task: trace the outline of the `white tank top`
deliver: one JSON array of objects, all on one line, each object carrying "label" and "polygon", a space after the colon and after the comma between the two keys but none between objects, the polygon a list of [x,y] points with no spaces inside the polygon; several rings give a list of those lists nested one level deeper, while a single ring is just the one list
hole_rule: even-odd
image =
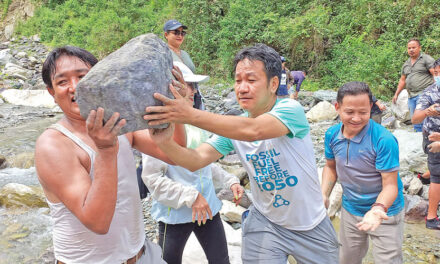
[{"label": "white tank top", "polygon": [[[104,235],[97,234],[88,229],[68,210],[63,203],[52,203],[48,201],[51,215],[54,221],[53,235],[54,253],[56,259],[68,264],[75,263],[87,264],[88,263],[99,263],[106,264],[115,263],[119,264],[137,254],[144,243],[145,237],[142,209],[136,175],[134,157],[128,139],[123,135],[118,137],[119,145],[119,149],[117,158],[118,176],[118,182],[117,199],[115,211],[108,233]],[[59,131],[71,139],[79,146],[87,152],[91,161],[91,165],[90,176],[93,181],[93,167],[95,156],[94,150],[80,139],[60,124],[56,124],[49,127]]]}]

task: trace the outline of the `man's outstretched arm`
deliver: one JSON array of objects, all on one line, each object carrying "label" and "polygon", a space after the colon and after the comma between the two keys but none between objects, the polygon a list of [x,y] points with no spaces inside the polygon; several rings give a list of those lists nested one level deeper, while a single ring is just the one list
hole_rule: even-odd
[{"label": "man's outstretched arm", "polygon": [[171,122],[174,123],[180,123],[191,124],[200,128],[225,137],[237,140],[248,141],[252,141],[261,140],[283,136],[289,133],[288,128],[278,119],[272,115],[263,113],[255,118],[251,118],[239,116],[228,116],[216,114],[196,109],[190,106],[183,97],[179,95],[173,87],[169,87],[176,99],[171,99],[156,93],[154,97],[162,101],[165,106],[159,106],[147,107],[146,112],[151,114],[144,116],[144,119],[149,120],[149,125],[157,125]]}]

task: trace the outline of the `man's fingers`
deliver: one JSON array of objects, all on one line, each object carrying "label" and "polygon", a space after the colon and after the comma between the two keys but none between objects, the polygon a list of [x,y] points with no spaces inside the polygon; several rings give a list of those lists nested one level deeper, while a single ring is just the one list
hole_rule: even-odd
[{"label": "man's fingers", "polygon": [[109,131],[111,131],[115,125],[118,120],[120,115],[118,114],[120,113],[116,112],[112,114],[112,115],[107,121],[104,125],[103,127],[107,129]]},{"label": "man's fingers", "polygon": [[183,75],[179,67],[173,65],[172,73],[177,80],[181,83],[184,83],[185,82],[183,78]]},{"label": "man's fingers", "polygon": [[95,110],[91,110],[86,121],[87,127],[87,128],[90,132],[94,126],[96,117],[96,112]]},{"label": "man's fingers", "polygon": [[126,121],[125,119],[122,119],[112,128],[111,132],[116,135],[118,135],[121,129],[126,125]]},{"label": "man's fingers", "polygon": [[169,86],[169,88],[173,95],[176,99],[183,98],[179,93],[174,87],[171,83]]},{"label": "man's fingers", "polygon": [[103,122],[104,110],[102,107],[98,107],[96,115],[95,122],[94,121],[95,128],[101,127],[103,126]]},{"label": "man's fingers", "polygon": [[193,207],[192,214],[192,222],[195,223],[196,217],[196,212],[194,208]]},{"label": "man's fingers", "polygon": [[168,103],[172,100],[171,99],[159,93],[154,93],[153,96],[155,99],[159,100],[166,105]]},{"label": "man's fingers", "polygon": [[185,84],[183,84],[178,81],[172,80],[172,83],[171,83],[174,88],[179,91],[184,88],[185,88]]}]

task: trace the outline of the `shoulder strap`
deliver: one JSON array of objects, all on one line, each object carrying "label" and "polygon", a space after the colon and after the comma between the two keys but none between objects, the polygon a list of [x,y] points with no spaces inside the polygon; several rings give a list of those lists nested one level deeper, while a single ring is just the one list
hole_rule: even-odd
[{"label": "shoulder strap", "polygon": [[57,130],[69,138],[85,151],[87,152],[90,158],[91,164],[90,175],[93,176],[93,167],[95,155],[95,151],[88,145],[66,128],[62,125],[58,123],[55,123],[48,127],[48,129],[53,129]]}]

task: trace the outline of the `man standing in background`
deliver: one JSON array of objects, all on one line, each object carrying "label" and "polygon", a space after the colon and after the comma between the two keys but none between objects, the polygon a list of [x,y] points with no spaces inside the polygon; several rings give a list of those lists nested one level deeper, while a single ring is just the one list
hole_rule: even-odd
[{"label": "man standing in background", "polygon": [[426,227],[430,229],[435,229],[440,230],[440,221],[437,215],[437,211],[440,200],[440,117],[440,113],[439,109],[440,105],[440,59],[437,59],[434,64],[434,75],[435,83],[430,86],[421,94],[417,104],[416,109],[412,118],[412,123],[423,123],[423,147],[424,151],[428,156],[428,168],[430,172],[430,182],[428,198],[429,200],[429,205],[426,220]]},{"label": "man standing in background", "polygon": [[280,57],[282,63],[282,67],[280,83],[278,88],[277,93],[278,98],[288,98],[289,96],[288,90],[289,88],[289,75],[290,77],[289,71],[286,67],[286,61],[285,57],[281,56]]},{"label": "man standing in background", "polygon": [[[411,119],[414,113],[419,95],[423,92],[424,89],[433,83],[433,68],[434,60],[430,55],[421,52],[420,40],[413,38],[408,41],[407,46],[407,50],[410,57],[402,66],[401,75],[396,92],[392,100],[395,104],[401,91],[405,88],[407,89],[409,96],[408,103]],[[416,132],[422,132],[422,124],[414,124],[414,128]]]}]

